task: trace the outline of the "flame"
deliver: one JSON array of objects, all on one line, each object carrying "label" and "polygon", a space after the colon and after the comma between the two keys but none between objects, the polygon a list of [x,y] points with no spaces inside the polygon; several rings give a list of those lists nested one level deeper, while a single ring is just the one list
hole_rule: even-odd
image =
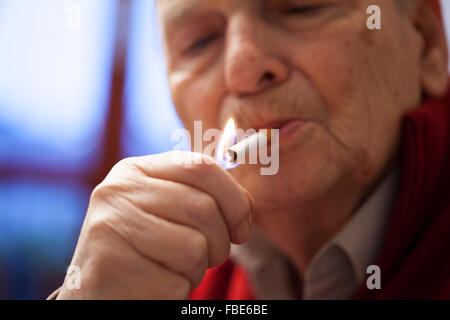
[{"label": "flame", "polygon": [[236,125],[234,119],[230,118],[227,122],[224,129],[216,149],[215,159],[223,168],[227,169],[231,169],[239,165],[234,163],[233,162],[227,150],[237,142],[236,131]]}]

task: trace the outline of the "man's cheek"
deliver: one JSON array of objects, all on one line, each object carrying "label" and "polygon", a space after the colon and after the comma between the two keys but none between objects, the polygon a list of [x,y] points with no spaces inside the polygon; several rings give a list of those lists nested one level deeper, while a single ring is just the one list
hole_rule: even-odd
[{"label": "man's cheek", "polygon": [[169,72],[169,83],[172,100],[178,115],[186,127],[190,127],[188,125],[190,121],[189,116],[188,109],[186,105],[187,100],[185,98],[189,91],[189,87],[192,82],[192,76],[188,72],[178,71]]},{"label": "man's cheek", "polygon": [[306,74],[321,95],[327,105],[331,106],[336,105],[340,105],[347,102],[350,98],[350,94],[355,91],[359,63],[358,59],[348,52],[327,47],[319,48],[303,58],[305,62],[303,69]]},{"label": "man's cheek", "polygon": [[217,115],[220,110],[221,102],[223,95],[223,86],[214,79],[204,76],[192,80],[190,83],[183,88],[183,93],[179,102],[187,109],[191,118],[208,122],[213,122],[213,125],[218,126],[217,119]]},{"label": "man's cheek", "polygon": [[171,82],[171,88],[172,100],[178,115],[186,128],[192,132],[195,120],[202,120],[205,115],[198,107],[205,104],[201,100],[202,95],[198,94],[192,94],[196,91],[193,88],[193,79],[189,78],[184,78],[186,79]]}]

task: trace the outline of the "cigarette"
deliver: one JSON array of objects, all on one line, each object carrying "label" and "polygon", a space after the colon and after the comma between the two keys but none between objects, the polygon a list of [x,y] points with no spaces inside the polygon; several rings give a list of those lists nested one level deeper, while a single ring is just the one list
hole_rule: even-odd
[{"label": "cigarette", "polygon": [[248,156],[254,152],[258,150],[259,144],[260,139],[266,138],[267,144],[270,143],[271,137],[271,129],[266,129],[268,130],[263,130],[248,137],[244,139],[238,143],[234,145],[227,150],[232,162],[235,163],[240,159],[244,159]]}]

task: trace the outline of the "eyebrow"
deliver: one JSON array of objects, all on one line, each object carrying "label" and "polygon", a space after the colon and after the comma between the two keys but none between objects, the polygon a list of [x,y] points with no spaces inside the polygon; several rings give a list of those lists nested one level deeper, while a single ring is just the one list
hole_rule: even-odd
[{"label": "eyebrow", "polygon": [[197,10],[199,8],[203,1],[199,0],[160,0],[160,3],[164,3],[164,9],[162,12],[163,24],[166,26],[177,25],[182,21],[192,16]]}]

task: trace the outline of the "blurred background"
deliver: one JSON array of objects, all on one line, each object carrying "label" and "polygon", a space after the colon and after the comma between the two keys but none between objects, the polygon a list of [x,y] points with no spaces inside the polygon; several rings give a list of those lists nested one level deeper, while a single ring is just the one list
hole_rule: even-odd
[{"label": "blurred background", "polygon": [[[90,192],[106,175],[114,164],[124,157],[146,155],[171,150],[177,143],[170,140],[172,131],[182,126],[173,109],[168,90],[161,45],[156,25],[153,0],[0,0],[0,299],[44,299],[61,284],[70,261],[88,204]],[[448,31],[450,29],[450,1],[443,1]]]}]

